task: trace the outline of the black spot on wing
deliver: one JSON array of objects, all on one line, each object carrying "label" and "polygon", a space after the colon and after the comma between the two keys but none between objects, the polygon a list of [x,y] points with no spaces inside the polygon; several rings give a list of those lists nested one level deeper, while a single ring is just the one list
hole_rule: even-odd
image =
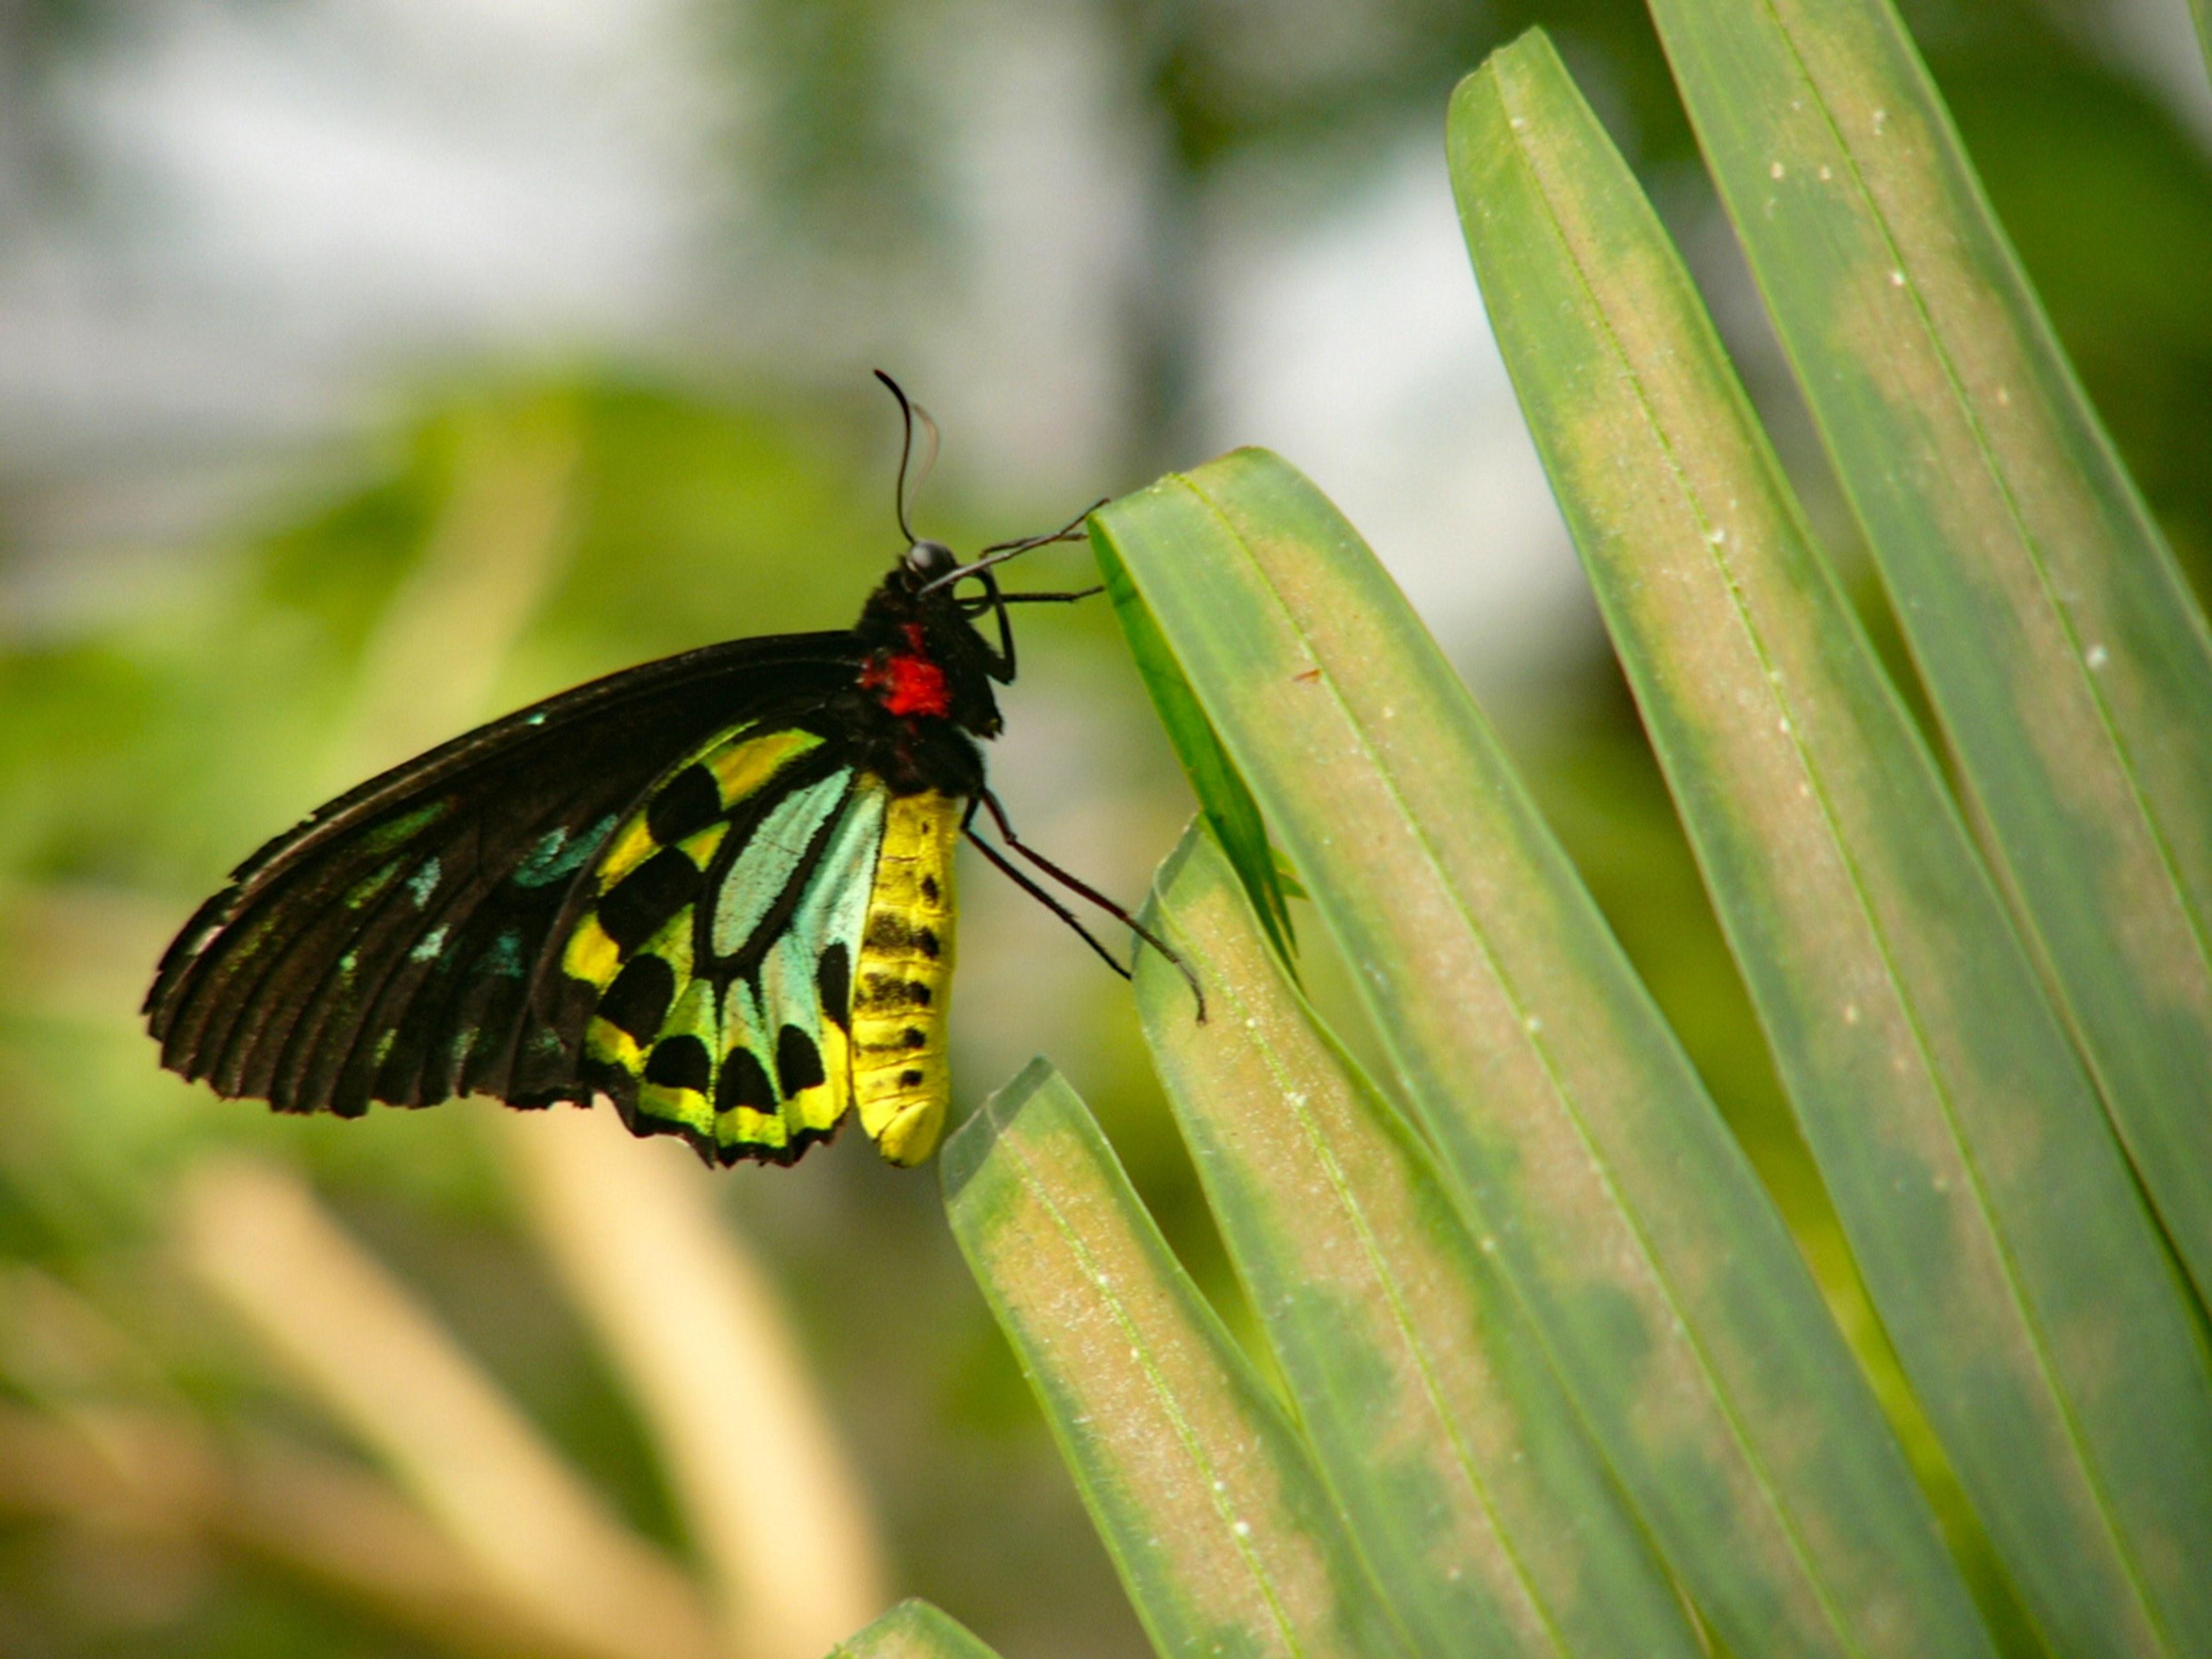
[{"label": "black spot on wing", "polygon": [[651,952],[639,952],[624,965],[599,1002],[598,1013],[642,1043],[650,1041],[659,1030],[676,992],[676,975],[671,963]]},{"label": "black spot on wing", "polygon": [[653,1047],[645,1066],[644,1077],[647,1082],[706,1093],[713,1085],[712,1060],[703,1042],[695,1035],[681,1034],[663,1040]]},{"label": "black spot on wing", "polygon": [[675,848],[664,848],[626,876],[599,900],[598,912],[600,925],[625,955],[646,943],[695,897],[702,884],[701,871],[690,857]]},{"label": "black spot on wing", "polygon": [[722,814],[723,805],[720,786],[706,767],[695,763],[685,768],[654,793],[647,807],[647,824],[655,841],[664,847],[672,846],[705,828]]},{"label": "black spot on wing", "polygon": [[817,970],[817,997],[824,1015],[849,1033],[850,1027],[851,970],[849,951],[842,939],[827,945],[818,960]]},{"label": "black spot on wing", "polygon": [[777,1104],[775,1092],[764,1067],[751,1050],[740,1047],[726,1054],[716,1087],[715,1109],[720,1114],[744,1107],[764,1112],[774,1112]]},{"label": "black spot on wing", "polygon": [[785,1024],[779,1032],[776,1047],[776,1065],[781,1097],[787,1099],[826,1082],[826,1074],[817,1047],[808,1034],[795,1025]]}]

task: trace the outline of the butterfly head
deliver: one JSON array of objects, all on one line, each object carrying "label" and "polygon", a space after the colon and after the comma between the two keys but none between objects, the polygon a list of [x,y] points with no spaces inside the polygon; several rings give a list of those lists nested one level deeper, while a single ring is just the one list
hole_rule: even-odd
[{"label": "butterfly head", "polygon": [[914,540],[902,560],[904,569],[924,586],[954,575],[961,568],[957,557],[945,543],[923,538]]},{"label": "butterfly head", "polygon": [[[1089,511],[1057,532],[984,547],[973,560],[963,563],[946,544],[913,533],[909,510],[913,495],[927,472],[937,452],[936,424],[880,369],[876,375],[896,398],[906,428],[895,494],[897,524],[908,545],[868,604],[858,633],[869,653],[861,683],[886,711],[901,720],[943,719],[984,738],[996,735],[1001,726],[990,683],[1010,683],[1015,676],[1014,645],[1007,599],[993,573],[994,568],[1042,545],[1077,538]],[[995,646],[977,629],[987,616],[995,621]],[[1015,595],[1015,599],[1069,598],[1081,595]]]}]

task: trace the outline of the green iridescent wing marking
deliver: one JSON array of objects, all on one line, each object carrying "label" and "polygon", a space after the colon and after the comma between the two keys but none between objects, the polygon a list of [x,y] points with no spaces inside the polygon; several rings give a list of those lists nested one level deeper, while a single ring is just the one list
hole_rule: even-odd
[{"label": "green iridescent wing marking", "polygon": [[584,1030],[582,1076],[614,1099],[634,1130],[678,1133],[722,1164],[748,1158],[787,1164],[834,1132],[852,1104],[851,994],[883,837],[888,793],[880,781],[847,765],[812,732],[743,727],[717,740],[665,780],[612,836],[588,883],[592,896],[567,936],[561,956],[562,996],[592,1010]]}]

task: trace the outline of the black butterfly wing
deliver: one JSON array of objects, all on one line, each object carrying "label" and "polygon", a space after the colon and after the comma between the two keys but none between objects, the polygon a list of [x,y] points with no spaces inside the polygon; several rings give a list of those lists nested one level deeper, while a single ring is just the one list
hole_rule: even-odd
[{"label": "black butterfly wing", "polygon": [[167,1066],[228,1096],[265,1099],[280,1109],[361,1115],[372,1100],[421,1106],[466,1092],[487,1092],[522,1106],[590,1097],[577,1066],[585,1011],[540,994],[544,957],[559,942],[598,844],[694,751],[739,725],[805,720],[852,684],[860,653],[849,633],[829,633],[726,642],[634,668],[583,685],[457,738],[349,791],[256,853],[193,917],[165,956],[144,1007]]}]

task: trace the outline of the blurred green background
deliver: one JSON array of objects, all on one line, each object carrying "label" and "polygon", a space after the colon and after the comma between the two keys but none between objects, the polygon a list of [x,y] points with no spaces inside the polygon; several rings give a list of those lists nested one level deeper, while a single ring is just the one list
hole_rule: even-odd
[{"label": "blurred green background", "polygon": [[[1455,78],[1530,21],[1547,27],[1687,250],[1801,488],[1886,642],[1893,638],[1700,167],[1642,9],[1632,3],[831,3],[42,0],[0,9],[0,1654],[46,1655],[538,1652],[512,1583],[483,1607],[437,1573],[498,1556],[361,1413],[410,1412],[404,1364],[396,1400],[351,1408],[237,1288],[248,1170],[303,1171],[324,1210],[605,1507],[606,1525],[653,1545],[716,1607],[726,1651],[784,1659],[704,1537],[678,1447],[639,1402],[654,1389],[548,1239],[562,1212],[502,1114],[483,1102],[347,1123],[283,1121],[160,1074],[134,1011],[161,945],[228,866],[327,794],[479,719],[596,673],[714,638],[844,624],[892,556],[896,418],[866,371],[884,366],[934,410],[947,440],[922,526],[959,546],[1020,534],[1241,441],[1282,449],[1358,522],[1468,676],[1837,1295],[1848,1295],[1831,1229],[1489,343],[1443,175],[1443,100]],[[885,1170],[856,1136],[789,1170],[696,1171],[674,1148],[605,1134],[589,1158],[652,1159],[758,1264],[787,1325],[858,1495],[836,1602],[927,1595],[1012,1656],[1135,1653],[1143,1641],[939,1214],[934,1177]],[[1905,9],[1966,142],[2085,382],[2202,595],[2212,600],[2212,106],[2183,0],[1958,0]],[[1079,1085],[1201,1281],[1232,1297],[1118,980],[981,864],[966,870],[955,1032],[957,1112],[1044,1051]],[[1028,839],[1132,901],[1189,807],[1103,611],[1030,611],[994,776]],[[343,1322],[351,1292],[309,1277],[284,1295]],[[817,1537],[794,1516],[781,1571],[805,1583]],[[1074,551],[1036,555],[1039,580],[1079,575]],[[767,1404],[732,1434],[783,1432]]]}]

